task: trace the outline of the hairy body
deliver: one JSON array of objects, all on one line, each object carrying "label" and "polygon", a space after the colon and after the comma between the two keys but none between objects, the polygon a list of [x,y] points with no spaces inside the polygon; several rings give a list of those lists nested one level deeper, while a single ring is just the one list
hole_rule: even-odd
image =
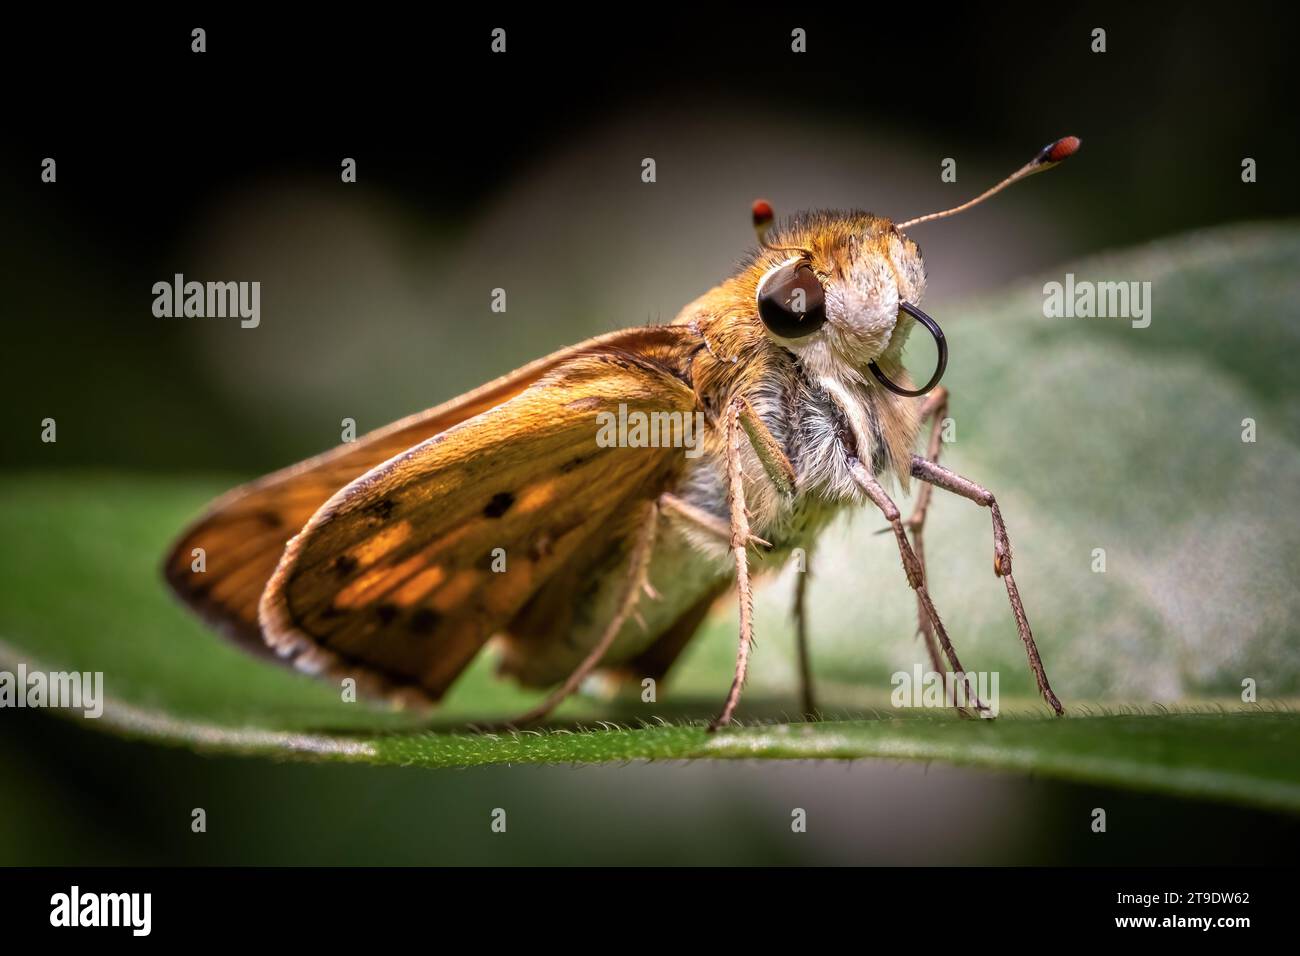
[{"label": "hairy body", "polygon": [[[924,293],[924,269],[919,250],[886,220],[864,213],[819,212],[804,216],[772,239],[776,245],[807,249],[827,291],[827,339],[811,343],[778,340],[770,336],[753,308],[760,279],[789,256],[763,247],[727,280],[685,307],[671,324],[687,331],[686,349],[674,357],[673,374],[690,383],[712,426],[706,432],[705,453],[689,463],[674,494],[722,523],[728,522],[727,458],[722,413],[738,396],[748,401],[795,469],[794,494],[783,493],[767,474],[752,444],[741,448],[746,502],[754,535],[768,543],[754,550],[753,567],[757,574],[782,566],[795,547],[810,549],[818,534],[842,508],[868,503],[852,475],[852,462],[863,461],[879,476],[906,488],[920,426],[917,399],[900,397],[883,388],[867,372],[867,361],[876,360],[899,382],[908,381],[900,356],[914,321],[899,317],[898,301],[918,302]],[[639,667],[637,659],[672,630],[682,609],[727,592],[734,578],[729,539],[665,510],[662,514],[647,580],[658,599],[643,598],[604,655],[602,667],[626,678],[662,677],[667,668],[662,654]],[[564,678],[596,644],[613,611],[629,558],[624,548],[591,578],[605,583],[583,597],[582,610],[563,630],[563,638],[538,640],[532,619],[507,638],[501,671],[531,686],[546,686]]]}]

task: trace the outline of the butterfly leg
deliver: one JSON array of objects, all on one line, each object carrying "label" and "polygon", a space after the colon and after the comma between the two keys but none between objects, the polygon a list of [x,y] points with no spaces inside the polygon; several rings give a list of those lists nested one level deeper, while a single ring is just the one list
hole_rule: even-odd
[{"label": "butterfly leg", "polygon": [[[768,477],[784,495],[794,494],[796,483],[796,474],[792,464],[777,440],[766,426],[750,403],[744,397],[738,397],[734,403],[739,422],[756,453]],[[734,450],[739,451],[739,446]]]},{"label": "butterfly leg", "polygon": [[854,462],[852,469],[853,477],[863,491],[888,520],[895,536],[909,584],[915,592],[918,600],[954,673],[962,675],[966,698],[977,711],[988,710],[974,693],[926,588],[924,570],[908,541],[897,507],[868,469],[859,462]]},{"label": "butterfly leg", "polygon": [[807,632],[806,592],[808,580],[811,574],[811,567],[806,558],[804,569],[796,569],[796,577],[793,612],[796,634],[796,641],[801,682],[801,705],[805,717],[811,718],[815,716],[816,710],[811,671]]},{"label": "butterfly leg", "polygon": [[[729,523],[671,493],[663,493],[658,500],[662,511],[672,519],[680,519],[699,528],[723,542],[730,542],[731,530]],[[750,543],[771,550],[771,543],[751,533],[748,539]]]},{"label": "butterfly leg", "polygon": [[[940,385],[926,397],[920,412],[920,421],[931,420],[931,426],[927,449],[927,457],[936,462],[942,446],[941,438],[943,422],[948,409],[949,391]],[[926,559],[923,535],[924,523],[933,488],[928,483],[922,483],[912,512],[904,526],[910,531],[912,546],[924,576],[926,572]],[[928,616],[918,594],[917,599],[918,633],[924,640],[933,670],[937,673],[944,671],[940,648]]]},{"label": "butterfly leg", "polygon": [[911,474],[928,485],[933,485],[972,501],[991,511],[994,541],[994,573],[1004,580],[1014,617],[1040,692],[1059,717],[1065,711],[1051,688],[1032,635],[1029,623],[1012,572],[1011,561],[1012,553],[1004,522],[993,494],[979,485],[925,458],[913,455]]},{"label": "butterfly leg", "polygon": [[[740,612],[739,645],[733,682],[721,712],[708,726],[710,733],[730,722],[744,686],[753,636],[753,602],[748,563],[748,543],[756,539],[749,528],[749,515],[745,505],[741,459],[741,437],[742,431],[755,451],[768,477],[783,494],[793,494],[796,487],[796,472],[785,452],[749,402],[740,395],[728,406],[726,423],[728,506],[730,514],[729,540],[735,563]],[[806,649],[803,644],[801,631],[801,653],[806,664]],[[804,691],[806,702],[811,700],[806,681]]]},{"label": "butterfly leg", "polygon": [[732,684],[721,711],[708,726],[708,731],[713,732],[731,721],[746,679],[753,634],[753,601],[749,574],[747,546],[750,539],[749,517],[746,509],[740,451],[743,432],[746,428],[742,425],[743,399],[732,402],[727,411],[726,424],[726,443],[728,506],[730,514],[730,547],[734,559],[739,600],[739,642],[736,666]]},{"label": "butterfly leg", "polygon": [[506,727],[526,726],[544,719],[580,686],[585,678],[597,667],[635,608],[642,594],[649,590],[648,572],[653,552],[660,508],[654,501],[647,506],[647,513],[638,532],[630,557],[626,580],[614,615],[607,625],[596,645],[562,684],[541,703],[529,711],[506,723]]},{"label": "butterfly leg", "polygon": [[[807,634],[806,585],[810,572],[805,564],[805,570],[797,572],[793,611],[796,630],[797,648],[801,678],[801,703],[804,716],[815,715],[815,700],[812,688]],[[666,493],[659,498],[662,512],[676,519],[681,519],[709,533],[721,541],[729,542],[731,534],[728,523],[670,493]],[[771,544],[751,533],[749,537],[750,543],[771,550]]]}]

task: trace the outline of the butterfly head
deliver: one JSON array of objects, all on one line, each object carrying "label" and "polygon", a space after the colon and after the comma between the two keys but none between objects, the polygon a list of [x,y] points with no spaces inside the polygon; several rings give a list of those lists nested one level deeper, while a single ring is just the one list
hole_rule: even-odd
[{"label": "butterfly head", "polygon": [[[886,219],[860,212],[815,212],[796,218],[769,238],[764,231],[763,249],[749,272],[754,284],[755,312],[768,337],[819,373],[833,374],[841,367],[865,372],[873,361],[897,358],[915,321],[902,305],[918,303],[924,294],[925,272],[920,248]],[[756,223],[763,210],[756,203]]]},{"label": "butterfly head", "polygon": [[[761,250],[742,278],[753,287],[754,312],[771,340],[789,351],[816,374],[824,376],[872,378],[881,386],[907,397],[923,394],[938,384],[947,363],[946,341],[937,323],[918,308],[925,289],[925,270],[919,246],[903,232],[905,228],[960,212],[988,198],[1017,180],[1055,165],[1076,152],[1081,142],[1072,136],[1047,144],[1029,163],[975,199],[951,209],[899,223],[863,212],[816,212],[797,217],[775,230],[773,209],[764,199],[754,202],[753,219]],[[912,389],[902,369],[901,352],[910,332],[919,323],[934,337],[938,355],[935,371],[925,386]]]}]

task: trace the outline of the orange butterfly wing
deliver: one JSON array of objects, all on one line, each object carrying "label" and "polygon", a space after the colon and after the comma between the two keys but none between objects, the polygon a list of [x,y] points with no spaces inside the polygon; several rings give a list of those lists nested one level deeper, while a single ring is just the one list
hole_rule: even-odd
[{"label": "orange butterfly wing", "polygon": [[[220,497],[179,537],[164,562],[164,576],[176,594],[197,612],[249,651],[269,653],[258,620],[259,600],[289,541],[330,497],[363,473],[425,440],[510,399],[574,356],[599,348],[640,348],[647,337],[658,342],[655,330],[635,329],[606,334],[545,357],[432,409],[417,413],[327,452],[237,488]],[[206,567],[202,574],[193,570],[195,548],[203,550]]]},{"label": "orange butterfly wing", "polygon": [[[267,642],[306,671],[356,677],[365,690],[436,701],[492,635],[503,631],[548,579],[574,562],[629,538],[648,503],[669,487],[686,463],[682,448],[599,447],[598,412],[696,413],[696,394],[679,372],[686,332],[678,326],[642,330],[636,339],[584,349],[508,402],[437,435],[364,474],[334,495],[290,542],[262,598],[260,619]],[[504,572],[492,569],[504,556]]]}]

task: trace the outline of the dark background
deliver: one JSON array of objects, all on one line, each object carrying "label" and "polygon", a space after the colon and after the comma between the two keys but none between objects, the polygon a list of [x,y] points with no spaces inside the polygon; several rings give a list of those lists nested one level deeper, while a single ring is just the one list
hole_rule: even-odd
[{"label": "dark background", "polygon": [[[911,183],[933,183],[938,157],[977,155],[1009,172],[1039,145],[1069,132],[1083,137],[1086,157],[1035,197],[1051,202],[1061,251],[1083,253],[1228,221],[1283,217],[1300,212],[1300,191],[1286,166],[1296,153],[1295,88],[1284,6],[1234,5],[1141,8],[1080,6],[861,8],[801,13],[636,10],[473,17],[458,12],[306,15],[285,22],[265,14],[16,20],[2,43],[7,108],[0,162],[0,242],[8,275],[4,300],[8,388],[0,425],[8,433],[48,414],[56,394],[70,401],[93,397],[93,415],[79,441],[58,446],[59,464],[254,471],[284,464],[287,451],[311,454],[323,445],[244,419],[236,441],[212,422],[235,414],[207,381],[188,325],[153,321],[140,288],[183,269],[182,248],[199,213],[252,189],[336,187],[341,155],[359,158],[362,190],[393,203],[454,242],[457,232],[534,163],[608,120],[673,113],[760,117],[745,151],[779,152],[787,116],[823,125],[829,138],[854,133],[925,150],[926,165],[908,173]],[[498,357],[454,384],[468,387],[537,355],[527,349]],[[11,464],[49,464],[48,448],[7,441],[2,454]],[[59,158],[58,189],[42,188],[38,169],[47,154]],[[490,54],[488,35],[496,24],[508,27],[508,55]],[[520,214],[519,230],[544,240],[554,224]],[[1248,154],[1260,162],[1259,183],[1243,187],[1239,163]],[[687,209],[666,211],[669,233],[694,230]],[[189,30],[201,22],[208,31],[208,53],[191,54]],[[810,53],[789,53],[791,26],[808,29]],[[750,239],[740,229],[718,267],[738,257]],[[486,319],[480,315],[435,319],[457,331]],[[1107,53],[1089,52],[1092,27],[1107,29]],[[1037,266],[1031,247],[1010,260],[1025,274]],[[609,328],[645,320],[637,302]],[[860,204],[886,212],[887,197],[868,194]],[[121,419],[149,419],[150,429],[118,429]],[[578,338],[561,327],[550,349]],[[427,405],[460,389],[425,391]]]},{"label": "dark background", "polygon": [[[535,163],[612,119],[674,114],[759,117],[743,147],[759,155],[780,142],[782,114],[822,126],[830,137],[855,129],[933,157],[974,154],[1008,172],[1045,142],[1068,133],[1084,138],[1084,157],[1052,181],[1049,261],[1225,222],[1297,215],[1295,87],[1289,8],[1236,3],[1199,8],[1051,5],[978,9],[970,6],[765,12],[746,7],[727,13],[637,5],[470,17],[456,11],[320,9],[280,19],[268,14],[9,16],[0,50],[6,97],[0,148],[0,254],[3,258],[4,401],[0,413],[4,468],[90,468],[251,475],[329,446],[327,433],[306,434],[274,399],[274,383],[250,371],[245,389],[273,396],[255,409],[215,378],[188,324],[154,321],[144,289],[179,270],[196,220],[232,195],[269,194],[288,176],[300,187],[337,188],[340,156],[357,156],[365,189],[450,246]],[[973,771],[877,764],[488,770],[452,773],[260,764],[103,739],[36,714],[0,717],[5,862],[808,862],[1260,862],[1296,847],[1295,824],[1261,813]],[[541,339],[472,352],[455,348],[482,338],[483,315],[443,315],[424,342],[393,346],[427,350],[442,362],[419,408],[594,330],[557,322]],[[896,844],[879,843],[898,823],[877,819],[850,840],[789,844],[787,792],[812,790],[829,796],[826,813],[867,813],[884,788],[912,812]],[[480,819],[505,793],[526,794],[542,816],[529,839],[492,845]],[[686,847],[677,837],[699,807],[759,789],[769,794],[770,820],[750,808]],[[1162,824],[1095,841],[1078,822],[1101,803]],[[47,414],[76,423],[76,438],[50,448],[15,438]],[[196,843],[178,806],[199,805],[242,826]],[[696,224],[675,208],[645,211],[644,226],[690,233]],[[575,796],[600,792],[607,811],[568,820]],[[1032,244],[989,284],[1041,266]],[[546,244],[554,223],[521,212],[518,228]],[[702,271],[719,277],[749,238],[738,228],[735,246]],[[1260,182],[1244,189],[1238,173],[1243,155],[1259,159]],[[375,400],[388,413],[412,412],[410,392]],[[789,54],[790,27],[808,29],[810,53]],[[637,324],[649,306],[634,302],[607,327]],[[58,157],[57,188],[39,183],[40,160]],[[488,32],[508,28],[508,55],[489,54]],[[209,53],[191,55],[189,30],[206,27]],[[1107,29],[1108,53],[1088,52],[1092,27]],[[600,240],[617,246],[638,227],[621,222]],[[929,164],[904,184],[914,192],[936,178]],[[948,820],[951,841],[925,839]],[[962,842],[957,829],[1001,837]],[[390,386],[376,365],[371,390]],[[441,335],[455,356],[432,352]],[[917,805],[916,793],[946,794]],[[286,355],[283,375],[301,372]],[[995,797],[1017,793],[1008,810]]]}]

